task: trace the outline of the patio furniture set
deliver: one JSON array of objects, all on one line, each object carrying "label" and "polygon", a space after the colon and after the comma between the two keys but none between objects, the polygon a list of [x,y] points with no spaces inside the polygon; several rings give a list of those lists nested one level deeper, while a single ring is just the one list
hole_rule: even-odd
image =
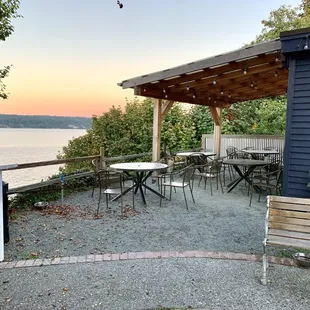
[{"label": "patio furniture set", "polygon": [[[210,187],[210,194],[213,194],[212,182],[216,181],[216,188],[221,190],[224,194],[222,178],[225,186],[225,172],[228,168],[230,183],[227,185],[229,194],[243,179],[247,187],[251,205],[254,190],[259,192],[259,200],[263,190],[269,190],[270,194],[275,190],[276,194],[280,193],[281,187],[282,170],[279,152],[275,149],[270,148],[262,150],[256,150],[249,147],[240,151],[232,146],[226,149],[227,156],[223,158],[213,158],[217,155],[213,152],[204,151],[194,152],[181,152],[176,154],[177,157],[185,157],[185,166],[180,169],[175,169],[174,165],[175,161],[175,157],[169,156],[162,158],[157,162],[132,162],[112,164],[108,167],[104,164],[102,167],[99,160],[93,160],[92,162],[99,185],[99,195],[97,215],[99,211],[102,193],[106,196],[106,205],[108,209],[109,202],[120,199],[121,213],[123,216],[123,196],[132,191],[132,202],[133,210],[135,207],[135,196],[139,191],[143,204],[146,205],[146,194],[148,190],[160,198],[160,206],[162,206],[163,199],[166,198],[166,189],[169,189],[169,199],[171,200],[173,188],[176,193],[176,188],[182,188],[186,207],[188,210],[188,205],[185,188],[188,187],[194,204],[195,202],[193,194],[194,180],[198,178],[198,187],[203,180],[205,190],[208,182]],[[157,183],[158,189],[150,186],[148,181],[152,176],[152,183]],[[94,185],[92,195],[93,197],[95,184]]]}]

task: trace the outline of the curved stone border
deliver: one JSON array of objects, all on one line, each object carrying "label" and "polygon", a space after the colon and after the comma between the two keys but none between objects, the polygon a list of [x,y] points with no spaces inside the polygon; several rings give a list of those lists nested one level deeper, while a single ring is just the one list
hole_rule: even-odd
[{"label": "curved stone border", "polygon": [[[260,255],[226,252],[202,251],[162,251],[160,252],[138,252],[116,253],[109,253],[100,255],[94,254],[82,256],[61,257],[42,259],[24,260],[20,261],[4,262],[0,263],[0,269],[5,269],[29,267],[37,267],[55,265],[98,262],[109,261],[127,260],[146,259],[157,259],[180,258],[206,258],[213,259],[236,260],[262,262],[262,256]],[[282,258],[273,256],[269,256],[269,263],[278,264],[289,266],[297,266],[295,260],[288,258]]]}]

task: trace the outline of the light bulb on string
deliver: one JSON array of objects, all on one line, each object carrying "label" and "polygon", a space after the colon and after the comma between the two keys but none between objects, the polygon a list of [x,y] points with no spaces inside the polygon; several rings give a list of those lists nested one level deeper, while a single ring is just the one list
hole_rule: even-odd
[{"label": "light bulb on string", "polygon": [[278,77],[278,70],[276,70],[275,75],[275,77]]},{"label": "light bulb on string", "polygon": [[247,73],[247,68],[245,67],[244,71],[243,72],[245,76]]},{"label": "light bulb on string", "polygon": [[257,82],[255,85],[255,89],[257,90]]},{"label": "light bulb on string", "polygon": [[188,92],[189,90],[189,86],[187,84],[186,89]]},{"label": "light bulb on string", "polygon": [[165,96],[166,100],[168,97],[167,93]]},{"label": "light bulb on string", "polygon": [[231,98],[231,95],[229,90],[228,97]]},{"label": "light bulb on string", "polygon": [[167,90],[163,89],[163,93],[166,93],[166,91]]},{"label": "light bulb on string", "polygon": [[196,97],[195,92],[192,97],[194,100]]},{"label": "light bulb on string", "polygon": [[216,80],[214,78],[213,83],[213,85],[216,85]]},{"label": "light bulb on string", "polygon": [[306,35],[306,40],[304,48],[304,50],[308,50],[309,46],[308,48],[308,35]]},{"label": "light bulb on string", "polygon": [[250,82],[250,86],[253,87],[254,86],[251,78]]},{"label": "light bulb on string", "polygon": [[224,94],[223,87],[221,89],[221,95],[223,95]]},{"label": "light bulb on string", "polygon": [[143,91],[146,92],[146,88],[144,88]]}]

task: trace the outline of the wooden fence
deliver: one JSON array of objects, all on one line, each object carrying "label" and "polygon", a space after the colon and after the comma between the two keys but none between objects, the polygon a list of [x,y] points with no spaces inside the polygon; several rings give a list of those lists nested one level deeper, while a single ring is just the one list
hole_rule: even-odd
[{"label": "wooden fence", "polygon": [[[146,153],[128,155],[113,157],[104,157],[104,149],[100,147],[100,154],[91,156],[80,157],[65,159],[44,161],[38,162],[34,162],[21,164],[17,164],[15,168],[3,169],[3,171],[10,170],[25,169],[45,166],[56,165],[71,163],[84,162],[91,161],[94,159],[99,159],[104,162],[108,162],[109,163],[119,161],[126,161],[131,159],[135,159],[148,156],[152,156],[152,152]],[[9,189],[7,194],[12,194],[21,193],[35,189],[45,187],[54,184],[60,184],[61,182],[60,178],[51,179],[32,184]],[[85,171],[87,172],[76,173],[76,174],[64,176],[64,180],[71,180],[94,175],[94,171]]]},{"label": "wooden fence", "polygon": [[[266,147],[273,147],[277,148],[279,152],[283,152],[284,148],[284,136],[262,135],[221,135],[221,152],[220,156],[227,156],[226,151],[227,147],[231,146],[235,147],[240,150],[246,147],[252,147],[255,149],[263,149]],[[214,137],[211,133],[211,135],[202,135],[202,148],[209,150],[214,151]]]}]

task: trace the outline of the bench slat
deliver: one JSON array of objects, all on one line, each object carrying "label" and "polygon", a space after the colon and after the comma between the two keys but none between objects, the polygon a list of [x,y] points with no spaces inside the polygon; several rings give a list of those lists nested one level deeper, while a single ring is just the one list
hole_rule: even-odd
[{"label": "bench slat", "polygon": [[287,231],[274,229],[270,229],[269,232],[269,236],[279,236],[298,239],[310,240],[310,234],[297,232]]},{"label": "bench slat", "polygon": [[276,229],[281,230],[292,231],[299,232],[310,233],[310,227],[297,225],[294,225],[283,223],[268,222],[268,225],[269,229]]},{"label": "bench slat", "polygon": [[269,236],[269,239],[267,240],[267,244],[282,245],[292,247],[302,248],[306,249],[310,249],[310,240],[305,240],[289,238],[282,237],[276,236]]},{"label": "bench slat", "polygon": [[288,217],[278,216],[271,215],[270,217],[269,215],[269,222],[277,223],[290,224],[295,225],[306,226],[310,227],[310,220],[306,219],[292,218]]},{"label": "bench slat", "polygon": [[284,210],[274,209],[270,209],[270,215],[278,216],[282,216],[286,217],[295,218],[309,219],[310,221],[310,212],[299,212]]},{"label": "bench slat", "polygon": [[275,202],[271,202],[270,205],[270,209],[282,209],[296,211],[301,211],[310,212],[310,205],[300,204],[282,203]]},{"label": "bench slat", "polygon": [[277,196],[269,196],[270,198],[270,202],[279,202],[293,204],[303,204],[310,205],[310,199],[300,198],[291,197]]}]

